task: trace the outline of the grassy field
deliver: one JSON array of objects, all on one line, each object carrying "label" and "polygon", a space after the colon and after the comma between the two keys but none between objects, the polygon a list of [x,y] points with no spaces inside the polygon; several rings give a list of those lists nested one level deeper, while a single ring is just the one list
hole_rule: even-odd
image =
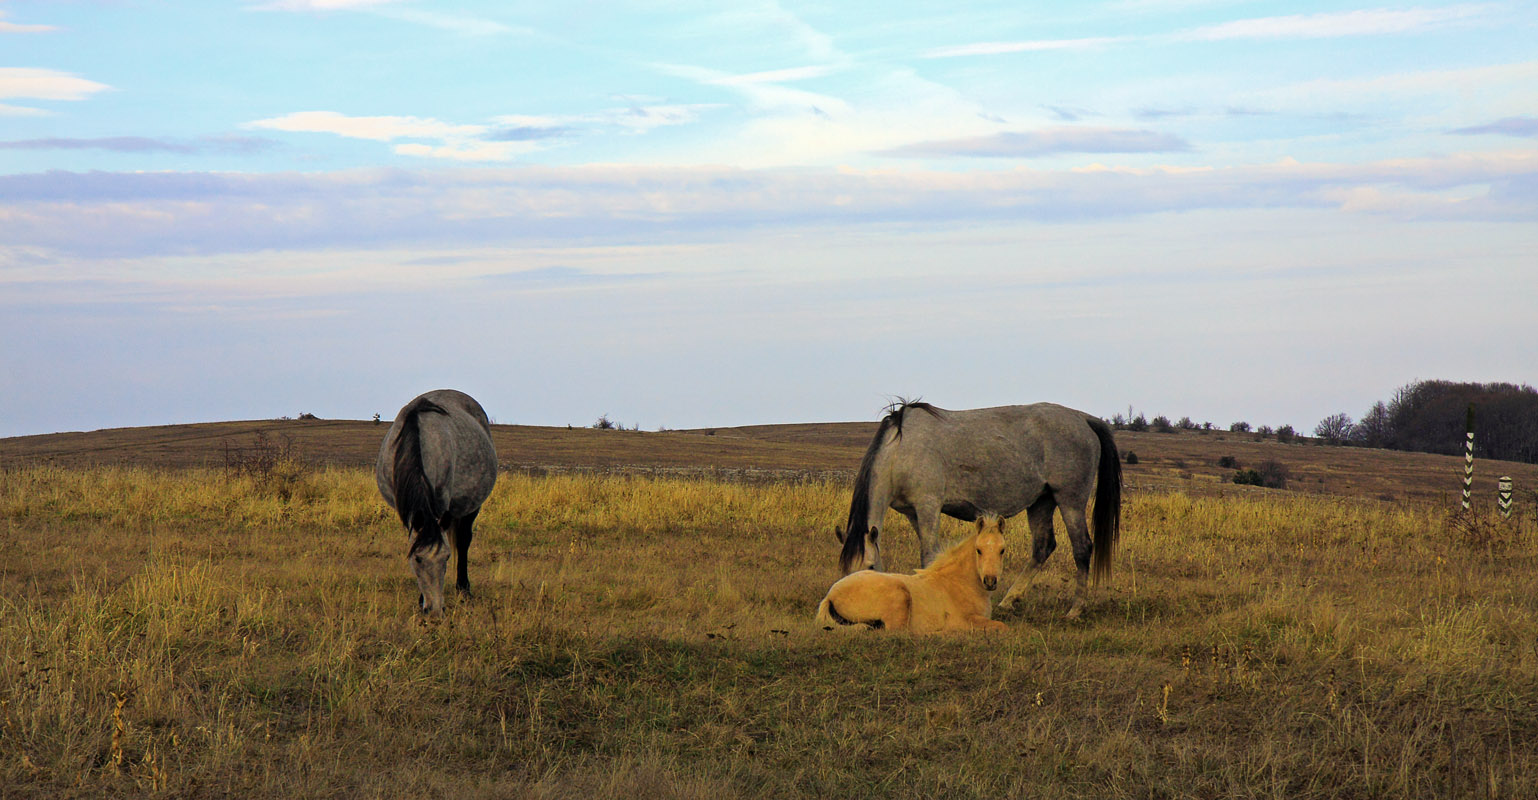
[{"label": "grassy field", "polygon": [[[214,470],[28,467],[0,471],[0,794],[9,797],[747,797],[1538,797],[1538,531],[1532,519],[1451,518],[1427,505],[1256,490],[1215,495],[1139,490],[1129,494],[1115,581],[1097,589],[1082,621],[1067,623],[1071,565],[1062,553],[1005,634],[935,637],[821,632],[810,623],[815,603],[836,577],[832,526],[848,505],[843,483],[739,483],[659,477],[505,474],[481,517],[472,557],[473,599],[452,595],[442,622],[419,621],[400,528],[362,468],[329,468],[296,475],[283,487]],[[914,566],[913,535],[894,517],[887,547],[895,568]],[[1024,525],[1010,529],[1012,554],[1026,551]]]},{"label": "grassy field", "polygon": [[[876,422],[787,424],[656,432],[493,424],[492,434],[503,470],[536,474],[632,474],[741,481],[830,480],[849,483],[874,432]],[[1128,483],[1136,489],[1206,496],[1244,492],[1230,482],[1236,468],[1219,465],[1227,458],[1248,469],[1275,460],[1290,471],[1289,490],[1314,494],[1455,504],[1461,490],[1462,458],[1426,454],[1323,445],[1312,439],[1283,444],[1275,439],[1222,431],[1157,433],[1116,432],[1122,455],[1135,454],[1139,459],[1124,466]],[[337,467],[372,466],[388,424],[346,420],[257,420],[75,432],[0,439],[0,469],[33,466],[79,467],[124,466],[218,469],[252,448],[258,437],[272,446],[287,446],[310,463]],[[1497,476],[1513,476],[1523,502],[1538,502],[1538,465],[1482,460],[1476,466],[1475,491],[1492,506]]]}]

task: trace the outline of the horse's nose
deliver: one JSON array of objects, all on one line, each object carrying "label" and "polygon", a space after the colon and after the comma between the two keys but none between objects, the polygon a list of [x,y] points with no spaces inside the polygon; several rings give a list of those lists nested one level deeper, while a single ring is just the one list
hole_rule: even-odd
[{"label": "horse's nose", "polygon": [[984,588],[991,591],[996,588],[997,582],[997,578],[992,576],[983,579]]}]

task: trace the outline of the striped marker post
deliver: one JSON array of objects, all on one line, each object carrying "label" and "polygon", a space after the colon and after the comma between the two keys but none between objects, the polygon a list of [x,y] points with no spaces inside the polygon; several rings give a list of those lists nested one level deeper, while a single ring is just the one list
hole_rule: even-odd
[{"label": "striped marker post", "polygon": [[1513,480],[1508,476],[1501,476],[1498,485],[1498,508],[1504,520],[1509,520],[1511,515],[1513,498]]},{"label": "striped marker post", "polygon": [[1464,482],[1462,497],[1462,508],[1465,512],[1471,509],[1471,493],[1474,458],[1474,407],[1471,403],[1468,408],[1466,420],[1466,460]]}]

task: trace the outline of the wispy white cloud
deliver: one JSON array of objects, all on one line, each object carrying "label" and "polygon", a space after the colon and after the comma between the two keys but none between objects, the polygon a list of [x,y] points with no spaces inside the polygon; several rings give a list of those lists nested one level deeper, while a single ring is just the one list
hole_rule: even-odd
[{"label": "wispy white cloud", "polygon": [[74,101],[86,99],[97,93],[112,88],[107,85],[79,77],[73,74],[56,70],[39,68],[0,68],[0,98],[15,98]]},{"label": "wispy white cloud", "polygon": [[1484,5],[1458,5],[1438,8],[1378,9],[1279,16],[1238,20],[1191,29],[1172,35],[1175,39],[1193,41],[1217,41],[1251,39],[1311,39],[1400,34],[1429,30],[1487,15],[1491,7]]},{"label": "wispy white cloud", "polygon": [[[111,88],[107,85],[79,77],[74,74],[50,69],[34,68],[0,68],[0,100],[15,99],[61,101],[80,101]],[[0,103],[0,116],[40,116],[50,112],[33,107]]]},{"label": "wispy white cloud", "polygon": [[241,127],[297,133],[320,133],[380,142],[398,142],[391,151],[403,155],[465,161],[508,161],[593,129],[607,129],[640,134],[656,128],[693,122],[708,104],[634,104],[588,114],[559,116],[505,115],[492,118],[488,124],[459,124],[431,118],[408,116],[353,116],[331,111],[304,111],[248,122]]},{"label": "wispy white cloud", "polygon": [[986,136],[913,143],[886,151],[890,155],[914,157],[971,157],[1026,158],[1065,153],[1127,153],[1182,152],[1190,149],[1189,144],[1177,136],[1144,130],[1097,127],[1058,127],[1031,131],[1006,131]]},{"label": "wispy white cloud", "polygon": [[488,19],[447,13],[416,8],[401,0],[276,0],[252,6],[258,10],[304,12],[357,11],[368,12],[407,23],[421,25],[468,36],[481,36],[528,31]]},{"label": "wispy white cloud", "polygon": [[947,58],[1061,50],[1081,50],[1140,43],[1205,42],[1262,39],[1321,39],[1360,36],[1408,34],[1468,23],[1490,15],[1493,6],[1481,4],[1465,4],[1438,8],[1374,9],[1241,19],[1162,34],[1011,41],[978,42],[932,49],[921,54],[925,58]]},{"label": "wispy white cloud", "polygon": [[18,34],[51,32],[57,30],[57,26],[42,24],[21,24],[7,21],[8,12],[0,10],[0,34],[9,33]]},{"label": "wispy white cloud", "polygon": [[422,10],[408,7],[382,6],[376,13],[386,17],[410,23],[417,24],[467,36],[487,36],[512,33],[531,33],[527,28],[516,28],[493,20]]},{"label": "wispy white cloud", "polygon": [[329,133],[345,137],[381,141],[390,141],[403,138],[424,138],[439,139],[475,137],[485,133],[487,128],[481,125],[462,125],[443,122],[435,119],[404,116],[350,116],[330,111],[304,111],[246,123],[245,127],[294,132]]},{"label": "wispy white cloud", "polygon": [[1029,52],[1094,49],[1134,41],[1137,37],[1118,36],[1114,37],[1090,37],[1071,39],[1061,39],[981,42],[933,49],[923,53],[922,57],[931,59]]}]

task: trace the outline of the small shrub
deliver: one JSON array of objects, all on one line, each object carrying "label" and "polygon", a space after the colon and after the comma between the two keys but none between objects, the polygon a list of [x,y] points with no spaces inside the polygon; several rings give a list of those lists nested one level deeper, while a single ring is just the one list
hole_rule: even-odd
[{"label": "small shrub", "polygon": [[381,414],[378,412],[374,412],[372,420],[375,425],[379,424],[381,421]]},{"label": "small shrub", "polygon": [[1258,471],[1254,469],[1242,469],[1236,471],[1231,479],[1234,484],[1241,485],[1245,485],[1262,486],[1262,479]]},{"label": "small shrub", "polygon": [[309,498],[316,494],[310,483],[313,466],[301,456],[288,437],[284,436],[281,442],[273,440],[261,431],[257,431],[250,447],[232,447],[227,440],[224,444],[224,474],[226,479],[247,477],[259,493],[275,496],[285,502],[297,497]]},{"label": "small shrub", "polygon": [[606,414],[602,414],[590,427],[594,429],[605,430],[611,430],[616,428],[616,423],[610,420]]},{"label": "small shrub", "polygon": [[1184,416],[1175,424],[1179,429],[1188,431],[1201,429],[1199,428],[1201,427],[1188,416]]},{"label": "small shrub", "polygon": [[1172,433],[1175,429],[1167,416],[1159,415],[1152,420],[1151,425],[1156,432],[1163,433]]},{"label": "small shrub", "polygon": [[1234,469],[1238,468],[1238,463],[1235,457],[1230,455],[1226,455],[1219,458],[1217,463],[1219,467],[1223,468]]},{"label": "small shrub", "polygon": [[1228,431],[1233,432],[1242,433],[1251,431],[1251,425],[1247,422],[1239,421],[1231,424]]},{"label": "small shrub", "polygon": [[1285,489],[1291,474],[1286,465],[1275,460],[1268,459],[1260,464],[1257,469],[1259,475],[1261,479],[1261,485],[1267,488],[1280,489]]},{"label": "small shrub", "polygon": [[1137,454],[1132,451],[1128,451],[1125,457],[1126,464],[1138,464],[1139,460]]},{"label": "small shrub", "polygon": [[1143,414],[1139,413],[1136,417],[1131,420],[1127,425],[1127,430],[1135,432],[1146,432],[1149,428],[1149,424],[1147,419]]},{"label": "small shrub", "polygon": [[1278,441],[1282,443],[1291,443],[1296,437],[1296,430],[1289,424],[1285,424],[1276,430],[1276,436]]}]

